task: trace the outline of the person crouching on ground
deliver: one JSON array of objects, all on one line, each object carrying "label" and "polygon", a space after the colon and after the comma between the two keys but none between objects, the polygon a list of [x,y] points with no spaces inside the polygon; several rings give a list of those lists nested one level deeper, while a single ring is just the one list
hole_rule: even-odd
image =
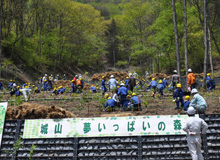
[{"label": "person crouching on ground", "polygon": [[108,99],[105,104],[105,106],[104,104],[105,110],[103,110],[109,112],[114,110],[115,104],[115,100],[110,97],[108,97]]},{"label": "person crouching on ground", "polygon": [[192,159],[193,160],[202,160],[204,159],[201,151],[201,138],[202,134],[206,134],[208,127],[207,123],[202,119],[198,117],[195,117],[195,110],[193,107],[189,107],[187,111],[187,113],[189,117],[186,121],[187,122],[183,125],[183,129],[187,134],[187,142],[188,146]]},{"label": "person crouching on ground", "polygon": [[193,89],[191,92],[191,93],[193,96],[192,101],[191,99],[190,107],[194,107],[196,110],[198,114],[204,114],[206,110],[207,106],[207,104],[205,100],[202,96],[198,94],[198,90],[197,89]]},{"label": "person crouching on ground", "polygon": [[186,96],[185,96],[184,109],[184,111],[187,111],[189,107],[190,103],[189,99],[190,101],[190,96],[188,95]]},{"label": "person crouching on ground", "polygon": [[181,103],[181,106],[183,109],[184,105],[183,94],[182,85],[181,84],[177,84],[177,88],[174,90],[173,94],[174,102],[176,102],[176,108],[174,109],[177,109],[178,113],[179,115],[181,111],[181,110],[179,106],[179,103]]},{"label": "person crouching on ground", "polygon": [[141,107],[141,102],[137,95],[135,94],[137,93],[133,93],[132,96],[131,100],[129,101],[131,101],[131,105],[133,105],[134,111],[141,111],[142,110]]},{"label": "person crouching on ground", "polygon": [[90,91],[93,93],[96,93],[97,91],[95,85],[91,85]]}]

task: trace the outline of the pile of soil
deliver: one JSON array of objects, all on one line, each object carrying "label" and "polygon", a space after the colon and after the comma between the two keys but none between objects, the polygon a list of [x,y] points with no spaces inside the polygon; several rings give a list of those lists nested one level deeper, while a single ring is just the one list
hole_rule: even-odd
[{"label": "pile of soil", "polygon": [[63,86],[65,88],[70,88],[71,86],[71,81],[69,80],[60,80],[56,82],[55,82],[54,86],[56,87]]},{"label": "pile of soil", "polygon": [[124,72],[104,72],[106,73],[101,73],[95,74],[92,76],[91,81],[98,81],[102,80],[102,76],[104,76],[107,78],[105,79],[110,79],[110,76],[113,75],[115,76],[113,77],[117,80],[121,80],[126,78],[127,76],[128,78],[128,73]]},{"label": "pile of soil", "polygon": [[58,107],[54,106],[54,105],[49,107],[47,106],[31,103],[23,103],[23,104],[14,108],[15,107],[8,107],[6,117],[6,119],[52,119],[69,118],[75,118],[76,116],[70,112]]},{"label": "pile of soil", "polygon": [[[71,86],[71,84],[72,82],[68,80],[60,80],[56,82],[55,82],[54,86],[56,87],[63,86],[65,88],[70,88]],[[82,89],[86,90],[90,90],[91,87],[90,84],[84,83],[84,88]]]},{"label": "pile of soil", "polygon": [[151,78],[160,79],[167,78],[171,78],[171,76],[167,76],[166,74],[162,73],[155,73],[146,78],[149,79],[153,79]]}]

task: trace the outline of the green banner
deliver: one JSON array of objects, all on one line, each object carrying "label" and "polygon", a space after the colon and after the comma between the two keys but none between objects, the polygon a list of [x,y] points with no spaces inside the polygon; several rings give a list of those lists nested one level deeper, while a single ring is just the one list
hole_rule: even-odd
[{"label": "green banner", "polygon": [[82,118],[60,119],[49,119],[29,120],[25,120],[24,132],[23,137],[24,139],[33,138],[54,138],[58,137],[62,138],[73,137],[92,137],[115,136],[126,136],[149,135],[155,135],[186,134],[182,129],[182,127],[188,117],[187,115],[169,115],[165,116],[143,116],[121,117],[110,117],[88,118]]},{"label": "green banner", "polygon": [[6,102],[4,103],[0,103],[0,147],[1,145],[2,138],[3,132],[3,130],[5,119],[7,108],[8,103]]}]

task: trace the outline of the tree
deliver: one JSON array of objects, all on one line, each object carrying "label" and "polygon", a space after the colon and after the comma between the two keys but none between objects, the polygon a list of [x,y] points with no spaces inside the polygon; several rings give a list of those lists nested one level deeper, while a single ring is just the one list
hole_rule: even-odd
[{"label": "tree", "polygon": [[207,32],[208,22],[207,24],[208,19],[207,10],[207,0],[202,1],[204,2],[204,41],[205,51],[204,64],[204,68],[203,75],[204,73],[203,78],[203,88],[207,89],[205,88],[207,87],[206,85],[206,78],[207,70],[208,54],[208,43]]},{"label": "tree", "polygon": [[185,63],[186,77],[186,82],[188,78],[187,79],[188,71],[188,46],[187,31],[187,0],[184,0],[184,35],[185,49]]},{"label": "tree", "polygon": [[176,9],[175,4],[175,0],[172,0],[173,15],[174,30],[175,36],[176,51],[176,54],[177,68],[178,73],[181,77],[180,63],[180,59],[179,46],[178,33],[177,22]]}]

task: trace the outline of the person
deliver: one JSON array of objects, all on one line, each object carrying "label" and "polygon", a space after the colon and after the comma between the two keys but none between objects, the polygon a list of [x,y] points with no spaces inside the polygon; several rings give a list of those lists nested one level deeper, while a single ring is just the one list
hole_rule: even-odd
[{"label": "person", "polygon": [[168,83],[165,77],[162,82],[162,83],[164,86],[165,89],[167,85],[168,87]]},{"label": "person", "polygon": [[138,74],[134,71],[133,76],[134,74],[134,78],[138,78]]},{"label": "person", "polygon": [[50,76],[52,81],[54,80],[53,74],[50,75],[52,76]]},{"label": "person", "polygon": [[133,76],[132,73],[129,73],[129,82],[128,82],[130,90],[133,92],[133,90],[136,84],[136,80]]},{"label": "person", "polygon": [[97,92],[96,88],[94,84],[92,84],[90,90],[92,93],[96,93]]},{"label": "person", "polygon": [[196,110],[198,114],[204,114],[206,110],[207,106],[207,104],[205,100],[202,96],[198,94],[198,90],[196,89],[192,89],[191,93],[193,96],[192,101],[191,99],[190,107],[194,107]]},{"label": "person", "polygon": [[76,84],[76,91],[77,93],[81,93],[82,91],[82,81],[79,79],[77,79]]},{"label": "person", "polygon": [[115,100],[110,97],[108,97],[108,99],[105,103],[104,108],[105,106],[105,110],[103,110],[109,112],[114,110],[115,104]]},{"label": "person", "polygon": [[131,108],[131,102],[130,99],[131,101],[131,96],[129,95],[127,95],[126,100],[124,104],[125,108]]},{"label": "person", "polygon": [[0,82],[0,90],[3,90],[3,85],[1,81]]},{"label": "person", "polygon": [[116,89],[117,83],[118,82],[114,79],[114,75],[111,75],[110,78],[111,78],[108,82],[109,90]]},{"label": "person", "polygon": [[65,92],[65,88],[62,86],[58,87],[57,95],[58,94],[63,94]]},{"label": "person", "polygon": [[105,87],[105,83],[106,79],[105,81],[105,76],[102,76],[101,86],[102,88],[102,93],[103,97],[104,95],[107,90],[106,85]]},{"label": "person", "polygon": [[74,80],[70,81],[72,82],[71,85],[71,93],[75,93],[75,89]]},{"label": "person", "polygon": [[128,91],[126,87],[125,88],[124,83],[121,83],[120,86],[119,90],[118,88],[118,93],[117,94],[119,97],[121,109],[124,110],[124,104],[126,100],[126,96],[128,95]]},{"label": "person", "polygon": [[214,89],[215,91],[216,87],[214,78],[211,77],[211,89],[210,90]]},{"label": "person", "polygon": [[37,87],[35,87],[34,90],[35,93],[40,93],[40,89]]},{"label": "person", "polygon": [[188,69],[188,73],[189,72],[187,77],[188,79],[188,84],[191,89],[191,90],[195,88],[196,88],[196,81],[194,73],[192,73],[192,69]]},{"label": "person", "polygon": [[135,94],[137,93],[132,93],[132,97],[130,101],[132,106],[133,106],[134,110],[137,111],[141,111],[142,110],[141,107],[141,102],[137,95]]},{"label": "person", "polygon": [[46,79],[47,81],[47,75],[46,73],[42,79],[42,83],[43,85]]},{"label": "person", "polygon": [[207,130],[208,130],[208,126],[206,122],[202,119],[198,117],[195,117],[195,110],[193,107],[189,107],[187,111],[187,113],[189,117],[183,125],[183,129],[187,134],[187,142],[188,146],[192,159],[193,160],[202,160],[204,159],[201,151],[201,137],[204,133],[205,135]]},{"label": "person", "polygon": [[155,78],[152,78],[152,81],[150,83],[150,88],[153,88],[154,92],[153,90],[152,97],[154,97],[156,96],[156,92],[157,82],[155,80]]},{"label": "person", "polygon": [[211,79],[210,75],[212,74],[208,73],[207,74],[206,81],[207,87],[207,91],[210,91],[211,89]]},{"label": "person", "polygon": [[43,90],[46,91],[47,91],[48,87],[48,83],[46,79],[44,81],[44,86]]},{"label": "person", "polygon": [[53,90],[52,94],[55,94],[57,97],[58,92],[57,94],[57,90],[56,86]]},{"label": "person", "polygon": [[171,81],[172,85],[174,89],[176,88],[176,84],[180,83],[180,77],[178,73],[177,74],[177,70],[174,70],[173,73]]},{"label": "person", "polygon": [[[174,90],[173,94],[174,102],[176,102],[176,108],[174,109],[177,109],[179,115],[181,111],[184,106],[183,94],[182,85],[181,84],[177,84],[177,88]],[[181,103],[181,108],[179,107],[179,103]]]},{"label": "person", "polygon": [[126,77],[125,82],[125,86],[129,91],[129,77]]},{"label": "person", "polygon": [[30,99],[31,93],[31,89],[28,88],[28,86],[25,86],[25,88],[21,89],[21,91],[23,95],[26,102]]},{"label": "person", "polygon": [[65,74],[63,76],[63,80],[67,80],[67,78]]},{"label": "person", "polygon": [[184,111],[187,111],[189,107],[190,103],[189,99],[190,101],[190,96],[189,95],[185,96],[184,109],[183,107]]},{"label": "person", "polygon": [[49,91],[53,89],[53,84],[52,86],[53,80],[52,81],[51,77],[49,77],[48,82],[48,89]]},{"label": "person", "polygon": [[159,80],[159,85],[158,86],[159,92],[161,97],[163,97],[163,91],[165,87],[163,84],[163,81],[161,80]]},{"label": "person", "polygon": [[109,95],[107,92],[104,96],[104,99],[108,99]]},{"label": "person", "polygon": [[8,86],[9,89],[13,87],[13,81],[11,79]]}]

